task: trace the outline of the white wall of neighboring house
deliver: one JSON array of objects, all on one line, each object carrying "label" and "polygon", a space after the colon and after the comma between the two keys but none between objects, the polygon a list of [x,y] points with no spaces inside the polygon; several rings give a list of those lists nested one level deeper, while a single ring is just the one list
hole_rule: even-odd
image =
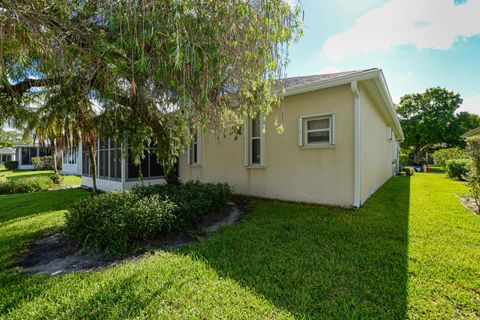
[{"label": "white wall of neighboring house", "polygon": [[62,167],[61,174],[69,174],[80,175],[82,166],[82,159],[81,155],[82,153],[82,149],[81,145],[76,148],[69,148],[65,149],[62,153]]},{"label": "white wall of neighboring house", "polygon": [[13,148],[0,148],[0,164],[2,164],[9,161],[15,161],[15,149]]}]

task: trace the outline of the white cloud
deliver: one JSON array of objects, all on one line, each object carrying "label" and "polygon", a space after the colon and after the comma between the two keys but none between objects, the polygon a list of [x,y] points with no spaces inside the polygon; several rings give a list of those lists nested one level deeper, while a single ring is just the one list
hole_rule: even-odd
[{"label": "white cloud", "polygon": [[449,49],[457,39],[467,38],[476,34],[480,34],[480,0],[471,0],[464,4],[455,5],[453,0],[392,0],[379,8],[371,11],[356,20],[352,27],[327,39],[323,47],[322,53],[328,58],[335,61],[341,60],[347,56],[382,51],[387,51],[394,46],[410,44],[420,48]]},{"label": "white cloud", "polygon": [[468,97],[463,99],[463,101],[462,106],[457,110],[459,111],[457,112],[466,111],[480,115],[480,95],[475,95],[477,96]]}]

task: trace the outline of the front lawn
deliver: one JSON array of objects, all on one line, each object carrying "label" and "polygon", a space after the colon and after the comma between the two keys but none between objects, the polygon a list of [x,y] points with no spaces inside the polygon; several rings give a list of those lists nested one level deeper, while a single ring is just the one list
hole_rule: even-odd
[{"label": "front lawn", "polygon": [[253,319],[276,318],[433,318],[477,318],[480,314],[480,218],[463,208],[455,195],[467,191],[463,184],[436,174],[417,174],[412,177],[393,178],[358,211],[309,205],[252,199],[251,211],[240,224],[224,228],[201,242],[173,251],[156,250],[148,257],[124,263],[95,273],[78,273],[55,277],[23,274],[15,269],[12,258],[24,249],[27,242],[54,232],[64,224],[62,212],[73,200],[89,196],[87,192],[80,190],[65,190],[16,195],[0,196],[0,317],[11,319],[63,318],[67,319],[170,318],[236,318]]},{"label": "front lawn", "polygon": [[[31,177],[50,176],[54,174],[54,170],[23,170],[7,171],[4,167],[0,167],[0,180],[5,179],[15,180],[17,179]],[[65,186],[76,185],[81,185],[81,177],[76,175],[60,175],[64,178],[61,185]]]}]

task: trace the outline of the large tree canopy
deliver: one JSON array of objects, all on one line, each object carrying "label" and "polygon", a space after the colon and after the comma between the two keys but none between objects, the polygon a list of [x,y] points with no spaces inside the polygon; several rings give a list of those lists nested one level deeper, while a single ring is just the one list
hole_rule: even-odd
[{"label": "large tree canopy", "polygon": [[397,112],[400,117],[403,130],[405,134],[405,140],[402,144],[403,147],[412,148],[416,153],[435,145],[446,144],[449,146],[464,146],[464,142],[461,137],[466,131],[480,126],[480,117],[476,115],[465,112],[456,113],[462,102],[462,100],[459,94],[443,88],[431,88],[422,93],[410,94],[401,97],[400,103],[397,107]]},{"label": "large tree canopy", "polygon": [[245,116],[259,112],[268,113],[272,107],[279,102],[281,91],[274,87],[275,80],[281,77],[288,59],[288,45],[301,34],[300,7],[293,8],[284,0],[90,0],[1,0],[0,8],[0,121],[22,119],[25,111],[30,112],[31,105],[47,103],[55,114],[70,115],[70,124],[77,124],[80,131],[90,128],[93,117],[84,117],[94,111],[113,135],[119,136],[127,132],[133,151],[141,155],[149,142],[158,146],[157,154],[165,162],[171,161],[189,143],[191,128],[235,129]]}]

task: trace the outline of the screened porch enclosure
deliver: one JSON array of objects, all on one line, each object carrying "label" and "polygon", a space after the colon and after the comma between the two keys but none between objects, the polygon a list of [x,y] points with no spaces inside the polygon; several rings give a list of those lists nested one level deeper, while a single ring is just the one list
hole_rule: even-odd
[{"label": "screened porch enclosure", "polygon": [[[120,143],[113,138],[105,137],[100,137],[97,142],[97,150],[96,155],[97,171],[96,176],[98,189],[108,191],[128,189],[134,186],[139,185],[161,184],[165,183],[163,167],[159,163],[153,148],[149,148],[149,153],[141,160],[139,165],[135,164],[135,160],[130,151],[127,141]],[[89,187],[93,186],[90,154],[82,147],[82,184]]]}]

